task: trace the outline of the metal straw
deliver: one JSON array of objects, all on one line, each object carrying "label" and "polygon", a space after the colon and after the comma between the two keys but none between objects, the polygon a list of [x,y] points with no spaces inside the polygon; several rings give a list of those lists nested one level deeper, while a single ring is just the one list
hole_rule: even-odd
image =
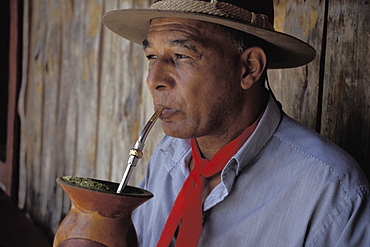
[{"label": "metal straw", "polygon": [[145,143],[145,141],[150,131],[162,112],[162,108],[155,111],[155,112],[149,120],[142,131],[135,145],[131,150],[130,148],[129,154],[130,156],[128,160],[128,164],[124,173],[120,184],[117,190],[117,193],[123,193],[123,189],[127,184],[136,165],[138,161],[138,159],[142,158],[143,154],[142,150],[143,150]]}]

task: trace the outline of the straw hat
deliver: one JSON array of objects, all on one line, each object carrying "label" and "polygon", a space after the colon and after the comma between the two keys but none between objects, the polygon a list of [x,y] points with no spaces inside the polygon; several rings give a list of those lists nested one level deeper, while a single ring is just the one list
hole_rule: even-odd
[{"label": "straw hat", "polygon": [[302,41],[292,36],[280,32],[274,31],[272,23],[274,17],[273,4],[273,0],[176,0],[155,0],[149,9],[125,9],[108,12],[103,17],[103,23],[111,30],[122,37],[141,45],[148,32],[151,20],[155,18],[164,17],[170,17],[194,19],[219,24],[254,35],[267,42],[264,48],[267,54],[269,61],[269,68],[288,68],[300,66],[308,63],[312,61],[316,54],[314,48]]}]

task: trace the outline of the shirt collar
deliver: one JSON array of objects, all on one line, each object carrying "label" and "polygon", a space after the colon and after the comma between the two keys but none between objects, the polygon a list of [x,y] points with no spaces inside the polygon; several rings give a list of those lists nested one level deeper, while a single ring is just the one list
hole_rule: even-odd
[{"label": "shirt collar", "polygon": [[279,107],[276,101],[270,96],[269,102],[261,119],[254,132],[250,137],[233,157],[232,159],[235,159],[237,163],[236,168],[236,175],[238,175],[244,168],[263,148],[273,135],[278,127],[280,123],[282,116],[282,111]]}]

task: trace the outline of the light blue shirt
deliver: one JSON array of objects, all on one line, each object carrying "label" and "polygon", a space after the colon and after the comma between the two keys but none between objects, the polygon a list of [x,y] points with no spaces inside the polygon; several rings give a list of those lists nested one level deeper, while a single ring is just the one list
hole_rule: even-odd
[{"label": "light blue shirt", "polygon": [[[268,105],[255,131],[249,139],[227,164],[222,172],[222,182],[209,194],[204,203],[204,224],[199,246],[206,247],[283,246],[341,246],[345,247],[354,246],[370,247],[370,220],[369,183],[354,160],[342,150],[314,132],[291,119],[284,114],[271,98]],[[140,186],[154,194],[154,198],[145,203],[134,212],[133,221],[142,247],[152,247],[156,245],[176,197],[189,173],[187,165],[191,156],[190,141],[165,136],[153,154],[147,168],[146,176]]]}]

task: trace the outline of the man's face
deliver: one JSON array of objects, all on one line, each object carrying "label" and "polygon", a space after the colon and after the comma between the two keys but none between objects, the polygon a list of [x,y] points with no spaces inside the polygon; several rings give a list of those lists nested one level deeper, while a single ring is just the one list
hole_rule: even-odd
[{"label": "man's face", "polygon": [[237,116],[240,106],[242,89],[240,85],[241,75],[240,60],[235,43],[226,35],[221,35],[220,31],[212,24],[194,20],[175,18],[161,18],[152,20],[150,31],[144,45],[145,53],[150,63],[147,81],[156,108],[164,108],[161,117],[163,131],[168,135],[180,138],[195,138],[212,135],[222,135],[233,122],[233,118]]}]

